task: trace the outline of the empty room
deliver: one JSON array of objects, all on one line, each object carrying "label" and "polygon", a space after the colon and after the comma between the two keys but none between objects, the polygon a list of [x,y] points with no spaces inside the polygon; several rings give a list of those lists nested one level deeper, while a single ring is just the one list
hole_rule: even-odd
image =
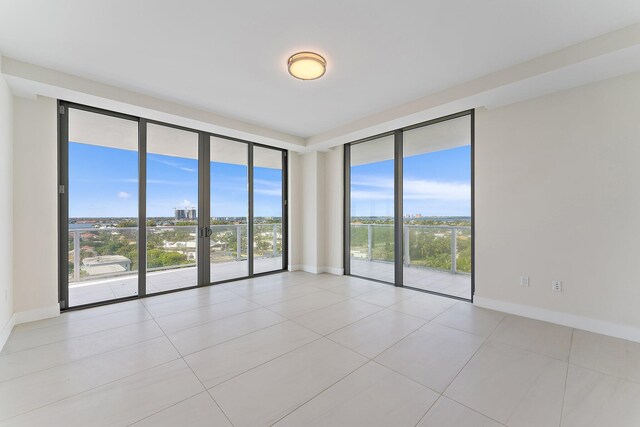
[{"label": "empty room", "polygon": [[635,224],[640,216],[640,3],[636,0],[355,0],[351,1],[91,0],[0,0],[0,426],[73,426],[588,427],[640,427],[640,227]]}]

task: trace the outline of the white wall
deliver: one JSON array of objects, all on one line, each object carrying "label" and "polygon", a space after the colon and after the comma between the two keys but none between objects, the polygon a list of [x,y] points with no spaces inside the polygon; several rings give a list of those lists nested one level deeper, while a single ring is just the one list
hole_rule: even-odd
[{"label": "white wall", "polygon": [[[292,177],[299,187],[300,201],[298,211],[300,226],[299,232],[299,258],[291,262],[296,264],[294,268],[313,273],[322,273],[343,274],[342,257],[342,226],[343,204],[342,171],[343,147],[336,147],[325,152],[313,152],[298,156],[300,164],[297,177]],[[298,253],[298,251],[292,250],[292,254]]]},{"label": "white wall", "polygon": [[13,182],[14,202],[13,206],[14,224],[13,264],[14,272],[14,307],[17,323],[55,315],[58,311],[57,266],[57,139],[56,100],[39,96],[36,100],[14,97],[14,153]]},{"label": "white wall", "polygon": [[301,264],[299,268],[306,271],[314,273],[318,273],[321,265],[321,252],[319,239],[321,239],[319,232],[321,218],[319,216],[319,193],[322,191],[319,178],[322,171],[322,158],[323,154],[318,152],[313,152],[301,155],[301,173],[299,178],[302,186],[301,195],[301,228],[302,232],[301,243]]},{"label": "white wall", "polygon": [[13,212],[12,208],[13,200],[12,175],[13,166],[12,161],[13,157],[12,140],[12,107],[13,97],[4,79],[0,73],[0,351],[6,340],[11,330],[13,319],[13,269],[12,265],[13,253]]},{"label": "white wall", "polygon": [[[640,72],[493,110],[479,110],[476,115],[476,193],[476,300],[479,305],[505,310],[640,341],[640,280],[638,270],[640,256],[639,221],[640,213]],[[551,292],[552,279],[562,280],[563,293]],[[530,276],[530,287],[519,287],[520,276]]]},{"label": "white wall", "polygon": [[289,263],[288,268],[292,271],[301,269],[302,261],[302,210],[301,203],[302,193],[301,170],[301,156],[295,152],[288,152],[288,191],[289,195],[288,200],[288,251]]},{"label": "white wall", "polygon": [[324,253],[323,261],[324,271],[334,274],[344,274],[343,257],[343,238],[344,192],[343,181],[344,173],[343,166],[344,150],[343,146],[333,148],[325,153],[323,174],[324,184],[324,193],[322,198],[321,213],[323,220],[323,225],[322,234],[324,237],[324,245],[322,249]]}]

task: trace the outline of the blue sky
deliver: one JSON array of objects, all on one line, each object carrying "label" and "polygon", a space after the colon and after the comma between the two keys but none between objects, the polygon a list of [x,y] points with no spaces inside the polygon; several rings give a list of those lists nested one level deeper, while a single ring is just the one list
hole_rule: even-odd
[{"label": "blue sky", "polygon": [[[404,158],[403,166],[404,178],[403,182],[404,190],[403,204],[405,214],[421,214],[425,216],[470,216],[470,199],[471,195],[470,178],[470,145],[456,148]],[[352,216],[393,216],[393,160],[379,162],[351,167],[351,193],[352,197],[351,210]]]},{"label": "blue sky", "polygon": [[[69,142],[69,217],[137,217],[138,156],[137,152]],[[197,160],[150,154],[147,159],[147,217],[173,217],[175,207],[197,206],[198,200],[197,181],[198,183]],[[247,216],[247,166],[211,162],[211,215],[215,217]],[[254,181],[255,216],[281,216],[281,170],[265,168],[254,168]]]},{"label": "blue sky", "polygon": [[[137,217],[137,152],[70,142],[69,147],[69,217]],[[421,214],[425,216],[470,216],[470,146],[456,148],[404,158],[404,214]],[[150,154],[147,163],[147,217],[172,217],[174,207],[197,206],[197,160]],[[352,167],[352,216],[393,216],[393,161],[388,161]],[[212,217],[247,216],[247,182],[245,166],[211,162],[211,212]],[[256,167],[254,175],[255,216],[281,216],[281,170]]]}]

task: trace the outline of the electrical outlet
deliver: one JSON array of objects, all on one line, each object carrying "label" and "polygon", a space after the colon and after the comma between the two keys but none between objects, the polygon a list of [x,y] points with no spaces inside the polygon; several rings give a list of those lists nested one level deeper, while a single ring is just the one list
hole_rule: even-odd
[{"label": "electrical outlet", "polygon": [[553,280],[552,283],[552,290],[556,292],[562,292],[562,282],[558,280]]},{"label": "electrical outlet", "polygon": [[520,279],[520,285],[524,287],[528,287],[529,285],[529,277],[527,276],[521,276]]}]

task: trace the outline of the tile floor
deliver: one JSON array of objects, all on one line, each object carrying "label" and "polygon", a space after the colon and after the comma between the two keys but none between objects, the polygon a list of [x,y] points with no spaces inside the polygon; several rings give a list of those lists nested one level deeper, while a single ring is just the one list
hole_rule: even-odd
[{"label": "tile floor", "polygon": [[316,275],[296,272],[279,274],[63,314],[56,318],[17,326],[0,355],[0,426],[127,426],[245,426],[276,425],[377,426],[640,426],[640,344],[478,308],[467,303],[344,276]]}]

